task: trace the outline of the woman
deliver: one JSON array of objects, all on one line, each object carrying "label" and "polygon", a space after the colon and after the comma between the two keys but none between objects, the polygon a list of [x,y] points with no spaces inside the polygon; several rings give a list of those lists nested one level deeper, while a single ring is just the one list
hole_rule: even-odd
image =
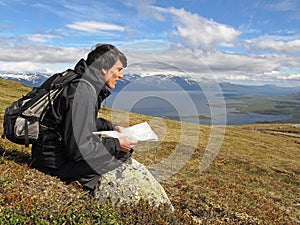
[{"label": "woman", "polygon": [[101,44],[95,46],[88,55],[86,60],[82,59],[77,63],[74,69],[67,72],[76,72],[81,78],[70,83],[55,100],[52,108],[48,110],[41,122],[40,134],[38,140],[32,147],[32,167],[51,175],[56,176],[67,182],[79,181],[83,185],[84,189],[89,190],[99,200],[103,200],[107,197],[115,201],[124,197],[124,201],[134,203],[142,197],[152,195],[153,203],[158,204],[164,202],[171,204],[163,189],[146,168],[142,165],[131,158],[132,149],[137,143],[128,137],[112,138],[101,138],[92,133],[96,131],[107,130],[116,130],[121,132],[122,128],[114,125],[110,122],[102,118],[96,118],[101,107],[101,103],[105,98],[109,96],[110,92],[107,88],[111,89],[115,88],[117,81],[123,77],[122,69],[127,66],[127,59],[123,53],[118,50],[115,46],[108,44]]}]

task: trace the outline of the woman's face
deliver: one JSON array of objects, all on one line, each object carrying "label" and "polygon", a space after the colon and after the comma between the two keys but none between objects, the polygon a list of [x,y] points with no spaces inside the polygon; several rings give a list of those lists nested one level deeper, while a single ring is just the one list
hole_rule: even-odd
[{"label": "woman's face", "polygon": [[106,86],[111,89],[114,89],[116,84],[119,79],[123,78],[123,66],[122,62],[118,59],[114,65],[109,69],[107,70],[102,68],[103,77],[105,82]]}]

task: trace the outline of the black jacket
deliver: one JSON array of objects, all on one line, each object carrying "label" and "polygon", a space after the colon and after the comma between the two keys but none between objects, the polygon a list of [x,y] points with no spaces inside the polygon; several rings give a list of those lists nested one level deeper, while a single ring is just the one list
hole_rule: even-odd
[{"label": "black jacket", "polygon": [[70,182],[77,180],[89,188],[93,189],[101,174],[114,169],[120,165],[121,161],[117,159],[121,155],[120,146],[118,139],[112,138],[101,138],[91,132],[102,130],[113,130],[113,125],[109,122],[100,118],[96,118],[101,107],[101,102],[111,93],[106,88],[99,68],[88,68],[84,60],[82,58],[74,68],[75,72],[81,75],[82,79],[86,79],[93,87],[86,82],[78,81],[69,84],[55,101],[52,108],[48,110],[43,120],[38,141],[32,147],[32,161],[31,166],[48,174],[56,176],[65,181]]}]

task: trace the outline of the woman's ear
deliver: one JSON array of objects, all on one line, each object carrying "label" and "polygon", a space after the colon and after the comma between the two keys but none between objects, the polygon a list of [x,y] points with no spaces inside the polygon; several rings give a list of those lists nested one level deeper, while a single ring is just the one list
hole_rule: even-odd
[{"label": "woman's ear", "polygon": [[103,75],[106,75],[107,74],[107,70],[103,68],[101,70]]}]

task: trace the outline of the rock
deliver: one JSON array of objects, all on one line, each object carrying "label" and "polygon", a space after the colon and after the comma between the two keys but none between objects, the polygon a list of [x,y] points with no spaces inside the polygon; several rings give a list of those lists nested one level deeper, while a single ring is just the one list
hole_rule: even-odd
[{"label": "rock", "polygon": [[300,124],[294,124],[293,123],[292,128],[300,128]]},{"label": "rock", "polygon": [[174,209],[164,189],[154,177],[148,169],[143,165],[134,159],[131,158],[121,166],[114,170],[106,173],[101,177],[97,186],[94,194],[96,201],[100,202],[104,202],[110,200],[112,203],[119,204],[125,203],[130,205],[138,203],[141,198],[148,200],[152,206],[157,206],[160,204],[165,204],[169,205],[172,212]]}]

